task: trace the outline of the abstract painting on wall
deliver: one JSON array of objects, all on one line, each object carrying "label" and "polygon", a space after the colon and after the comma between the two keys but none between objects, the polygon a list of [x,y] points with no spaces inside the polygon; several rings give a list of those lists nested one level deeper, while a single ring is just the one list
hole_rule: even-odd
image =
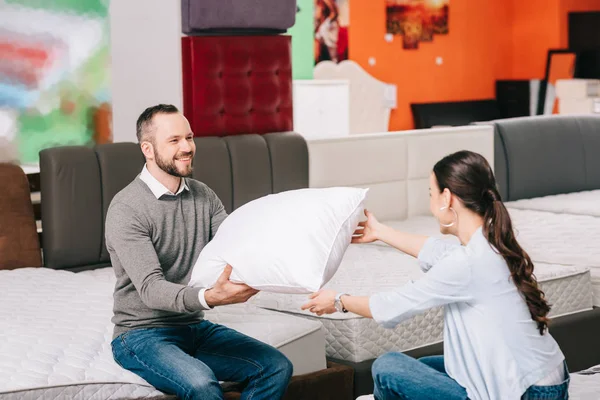
[{"label": "abstract painting on wall", "polygon": [[403,35],[403,48],[408,49],[417,49],[420,42],[428,42],[432,41],[435,34],[448,34],[448,26],[449,0],[386,0],[386,13],[387,33]]},{"label": "abstract painting on wall", "polygon": [[327,60],[338,62],[348,59],[348,37],[349,15],[349,0],[314,0],[314,54],[315,64]]},{"label": "abstract painting on wall", "polygon": [[38,162],[39,151],[45,148],[63,145],[87,145],[110,141],[110,111],[109,76],[110,66],[108,8],[108,0],[61,0],[47,1],[25,0],[0,0],[0,144],[11,145],[15,148],[17,161],[22,164],[34,164]]}]

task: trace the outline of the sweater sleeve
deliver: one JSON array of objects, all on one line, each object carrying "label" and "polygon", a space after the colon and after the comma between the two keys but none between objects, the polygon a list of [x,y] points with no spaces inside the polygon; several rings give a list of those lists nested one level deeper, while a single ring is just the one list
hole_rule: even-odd
[{"label": "sweater sleeve", "polygon": [[208,192],[208,197],[210,201],[210,216],[211,214],[210,223],[210,235],[209,240],[213,239],[221,224],[226,219],[228,215],[221,201],[214,191],[207,186],[206,188]]},{"label": "sweater sleeve", "polygon": [[150,235],[151,230],[147,222],[138,216],[133,208],[123,203],[115,203],[110,206],[106,219],[106,241],[113,266],[120,266],[124,270],[136,289],[143,303],[148,307],[153,309],[184,313],[194,312],[205,309],[200,302],[199,297],[200,288],[192,288],[185,285],[177,284],[166,280]]}]

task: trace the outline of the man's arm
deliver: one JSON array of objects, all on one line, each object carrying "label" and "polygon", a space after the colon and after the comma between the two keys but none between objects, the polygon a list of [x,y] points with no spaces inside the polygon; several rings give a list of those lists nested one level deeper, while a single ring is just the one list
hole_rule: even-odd
[{"label": "man's arm", "polygon": [[194,288],[167,281],[164,276],[161,266],[150,236],[150,228],[145,221],[141,221],[132,207],[122,203],[114,203],[108,210],[106,221],[106,241],[111,254],[111,258],[116,257],[118,262],[125,271],[139,294],[142,301],[148,308],[183,313],[187,313],[205,309],[199,299],[200,288]]}]

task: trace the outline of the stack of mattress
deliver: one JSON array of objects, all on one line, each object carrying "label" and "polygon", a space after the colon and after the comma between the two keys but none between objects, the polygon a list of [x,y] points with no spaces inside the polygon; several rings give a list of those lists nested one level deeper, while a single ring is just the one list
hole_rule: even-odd
[{"label": "stack of mattress", "polygon": [[267,0],[238,2],[234,7],[229,1],[215,0],[182,0],[181,5],[182,36],[181,41],[182,88],[184,112],[195,136],[222,136],[255,133],[260,134],[293,131],[291,35],[279,35],[294,25],[297,9],[295,0]]},{"label": "stack of mattress", "polygon": [[[0,314],[0,399],[47,398],[131,398],[151,396],[162,394],[141,378],[117,365],[113,359],[110,344],[113,327],[111,322],[113,301],[114,273],[110,267],[78,274],[42,268],[24,268],[11,271],[0,271],[0,292],[3,296]],[[205,314],[208,320],[230,327],[278,348],[293,362],[295,375],[325,369],[324,336],[320,322],[306,320],[246,305],[219,307]]]},{"label": "stack of mattress", "polygon": [[[435,308],[401,323],[394,329],[386,329],[381,327],[372,320],[352,314],[333,314],[319,317],[299,309],[307,300],[307,296],[260,293],[250,302],[258,306],[303,316],[308,319],[321,321],[326,330],[327,354],[330,357],[356,362],[372,359],[389,351],[405,351],[440,342],[442,338],[443,328],[442,308]],[[378,243],[365,245],[350,245],[338,271],[326,287],[356,295],[368,295],[397,287],[422,276],[416,260],[386,245]],[[553,308],[551,315],[556,316],[592,309],[592,291],[589,268],[545,262],[536,262],[535,273]],[[391,222],[390,225],[402,230],[430,235],[440,236],[437,223],[432,217],[416,217],[400,222]]]}]

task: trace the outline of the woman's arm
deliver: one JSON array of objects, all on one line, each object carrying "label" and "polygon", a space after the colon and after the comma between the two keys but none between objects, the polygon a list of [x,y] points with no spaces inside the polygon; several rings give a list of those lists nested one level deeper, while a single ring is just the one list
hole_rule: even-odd
[{"label": "woman's arm", "polygon": [[390,227],[380,224],[382,225],[377,235],[378,239],[379,240],[401,251],[416,258],[423,247],[428,238],[428,236],[413,234],[396,230]]},{"label": "woman's arm", "polygon": [[368,318],[373,318],[371,312],[369,305],[369,297],[365,296],[360,296],[342,295],[340,298],[343,307],[350,312]]},{"label": "woman's arm", "polygon": [[365,210],[366,221],[360,222],[351,243],[368,243],[380,240],[413,257],[417,257],[424,244],[428,238],[427,236],[414,234],[398,231],[379,222],[371,212]]},{"label": "woman's arm", "polygon": [[[456,302],[464,302],[473,299],[469,289],[472,277],[470,263],[465,251],[458,251],[445,258],[434,268],[417,281],[412,281],[394,290],[375,294],[369,297],[340,296],[343,306],[349,311],[374,320],[385,327],[390,328],[405,320],[430,308]],[[302,310],[308,310],[318,315],[329,314],[336,312],[335,301],[336,292],[332,290],[322,290],[311,295],[308,303],[302,306]]]},{"label": "woman's arm", "polygon": [[[320,316],[324,314],[330,314],[337,311],[334,304],[335,300],[336,292],[332,290],[322,290],[310,295],[310,301],[301,307],[302,310],[308,310]],[[350,312],[368,318],[372,318],[372,316],[369,305],[369,297],[363,296],[352,296],[345,294],[339,297],[343,307]]]}]

